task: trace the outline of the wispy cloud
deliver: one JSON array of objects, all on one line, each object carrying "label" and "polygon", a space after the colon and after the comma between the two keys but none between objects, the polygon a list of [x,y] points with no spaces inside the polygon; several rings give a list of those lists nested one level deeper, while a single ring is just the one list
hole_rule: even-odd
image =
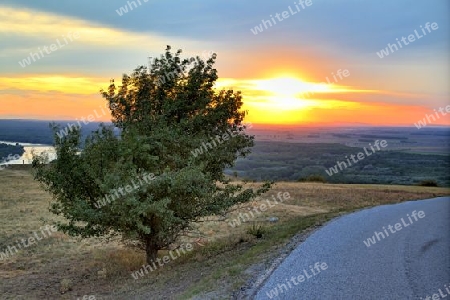
[{"label": "wispy cloud", "polygon": [[0,90],[16,90],[40,92],[59,92],[69,94],[78,94],[87,95],[98,94],[100,89],[107,87],[108,83],[104,78],[82,77],[66,75],[37,75],[10,77],[0,77]]}]

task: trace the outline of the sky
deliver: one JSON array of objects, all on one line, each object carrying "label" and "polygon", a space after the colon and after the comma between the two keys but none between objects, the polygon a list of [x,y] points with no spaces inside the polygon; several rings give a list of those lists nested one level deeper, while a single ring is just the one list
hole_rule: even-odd
[{"label": "sky", "polygon": [[217,55],[216,67],[219,77],[215,88],[242,90],[244,104],[242,108],[249,111],[245,121],[260,124],[337,126],[343,125],[412,126],[428,114],[437,116],[431,125],[450,125],[450,115],[444,110],[449,103],[450,2],[446,0],[419,1],[415,0],[299,0],[255,1],[233,0],[186,0],[182,1],[162,0],[79,0],[75,1],[63,0],[0,0],[0,119],[80,120],[94,114],[95,121],[110,121],[110,113],[100,113],[106,105],[99,91],[107,88],[111,78],[119,82],[124,73],[131,73],[138,65],[148,65],[148,57],[157,57],[164,52],[166,45],[171,45],[173,50],[182,49],[184,57]]}]

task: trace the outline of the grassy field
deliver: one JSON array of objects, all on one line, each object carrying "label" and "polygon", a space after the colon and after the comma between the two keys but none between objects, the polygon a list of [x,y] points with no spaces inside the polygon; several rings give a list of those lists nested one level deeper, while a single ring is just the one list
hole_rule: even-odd
[{"label": "grassy field", "polygon": [[[105,241],[98,239],[79,240],[57,232],[21,249],[7,258],[0,259],[0,289],[1,299],[76,299],[85,295],[95,295],[97,299],[229,299],[233,292],[253,281],[268,268],[281,253],[286,253],[295,245],[289,242],[297,233],[310,231],[336,216],[362,208],[411,200],[430,198],[450,194],[450,189],[410,186],[356,185],[280,182],[259,201],[255,201],[235,210],[223,219],[213,218],[197,224],[197,234],[183,239],[194,244],[194,250],[136,280],[130,275],[144,265],[144,255],[142,251],[124,246],[119,240]],[[40,228],[57,219],[47,211],[52,198],[34,182],[29,170],[9,168],[0,172],[0,252],[24,239],[35,236],[35,232],[42,237]],[[279,192],[289,193],[290,198],[269,208],[260,214],[256,214],[241,225],[233,227],[228,224],[242,213],[250,214],[252,207],[258,207]],[[268,217],[277,217],[279,222],[267,222]],[[168,251],[160,251],[160,256],[166,255]],[[260,233],[262,238],[254,237]]]}]

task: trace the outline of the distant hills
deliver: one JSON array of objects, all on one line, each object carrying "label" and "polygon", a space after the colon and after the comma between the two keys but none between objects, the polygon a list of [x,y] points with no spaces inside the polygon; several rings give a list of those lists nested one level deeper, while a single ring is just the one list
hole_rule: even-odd
[{"label": "distant hills", "polygon": [[[38,144],[53,145],[53,136],[49,125],[51,121],[45,120],[46,121],[38,120],[27,120],[16,119],[12,120],[0,120],[0,141]],[[86,125],[83,124],[82,129],[82,135],[86,136],[91,132],[96,130],[101,122],[93,122]],[[74,123],[77,121],[55,121],[55,123],[59,124],[63,127],[67,126],[68,123]],[[108,125],[112,123],[104,123]]]},{"label": "distant hills", "polygon": [[[235,166],[226,170],[226,174],[254,180],[285,180],[292,181],[303,180],[311,176],[321,176],[329,183],[353,183],[416,184],[424,180],[432,180],[443,186],[450,186],[450,176],[447,171],[450,166],[450,127],[429,127],[418,129],[414,127],[373,127],[369,126],[353,127],[286,126],[280,125],[276,126],[253,124],[248,133],[255,136],[256,144],[249,156],[243,159],[238,159]],[[52,145],[53,137],[49,125],[50,121],[30,120],[0,120],[0,141]],[[356,153],[376,140],[386,140],[388,145],[384,150],[332,176],[327,175],[326,170],[333,167],[339,161],[343,161],[350,155]],[[83,137],[98,129],[100,122],[93,122],[82,126]],[[5,146],[6,155],[20,153],[24,149]],[[63,128],[77,121],[56,121]]]}]

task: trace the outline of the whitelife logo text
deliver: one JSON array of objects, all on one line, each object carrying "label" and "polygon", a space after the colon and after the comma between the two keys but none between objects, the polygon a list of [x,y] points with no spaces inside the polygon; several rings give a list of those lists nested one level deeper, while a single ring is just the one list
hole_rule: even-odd
[{"label": "whitelife logo text", "polygon": [[[366,246],[369,247],[376,244],[377,240],[381,241],[380,237],[383,239],[389,237],[389,233],[393,234],[413,224],[413,220],[410,218],[412,217],[416,222],[420,219],[425,217],[425,213],[426,212],[422,211],[417,212],[414,210],[411,214],[411,216],[408,213],[407,215],[409,222],[408,224],[403,218],[400,219],[402,223],[398,222],[394,226],[390,225],[387,226],[389,230],[389,232],[384,225],[383,227],[384,235],[383,232],[377,232],[375,231],[373,236],[364,241],[363,241]],[[403,225],[404,227],[401,226]]]},{"label": "whitelife logo text", "polygon": [[[406,37],[402,36],[401,41],[402,41],[404,46],[406,46],[413,42],[417,39],[421,39],[422,37],[427,35],[427,33],[424,28],[420,25],[421,30],[423,34],[424,35],[420,35],[417,31],[418,30],[414,30],[414,34],[410,34],[406,39]],[[391,54],[394,52],[399,50],[399,49],[395,43],[393,44],[388,43],[386,48],[383,49],[375,53],[379,56],[378,57],[382,58],[389,55],[391,53]],[[425,25],[426,30],[427,29],[428,33],[431,33],[430,27],[433,31],[438,29],[438,23],[434,22],[430,24],[428,21]],[[400,42],[398,38],[396,38],[397,43],[400,48],[402,48],[402,43]],[[409,43],[405,40],[408,39]],[[389,53],[389,49],[392,52]]]},{"label": "whitelife logo text", "polygon": [[[343,161],[344,162],[337,161],[337,165],[326,170],[325,170],[328,175],[331,176],[338,173],[339,172],[338,167],[339,167],[341,171],[352,165],[350,161],[351,158],[354,164],[355,164],[365,158],[365,156],[363,152],[359,152],[356,156],[352,154],[349,159],[346,155],[345,157],[347,161],[348,165]],[[386,140],[381,140],[383,141],[376,140],[374,144],[374,145],[378,150],[379,151],[381,150],[380,146],[383,148],[387,147],[388,145]],[[371,143],[369,143],[369,145],[372,151],[371,153],[368,152],[366,147],[364,147],[364,151],[367,156],[371,156],[372,154],[376,152]],[[354,158],[357,157],[357,159]]]},{"label": "whitelife logo text", "polygon": [[80,37],[78,32],[71,33],[73,32],[69,32],[67,35],[67,38],[64,34],[63,37],[64,43],[61,43],[60,39],[58,38],[55,43],[54,43],[49,46],[43,46],[42,50],[39,46],[38,48],[38,52],[34,53],[30,51],[30,55],[21,61],[19,61],[19,65],[23,68],[24,68],[29,65],[31,65],[32,61],[35,62],[40,59],[44,57],[45,57],[44,52],[48,55],[62,48]]}]

